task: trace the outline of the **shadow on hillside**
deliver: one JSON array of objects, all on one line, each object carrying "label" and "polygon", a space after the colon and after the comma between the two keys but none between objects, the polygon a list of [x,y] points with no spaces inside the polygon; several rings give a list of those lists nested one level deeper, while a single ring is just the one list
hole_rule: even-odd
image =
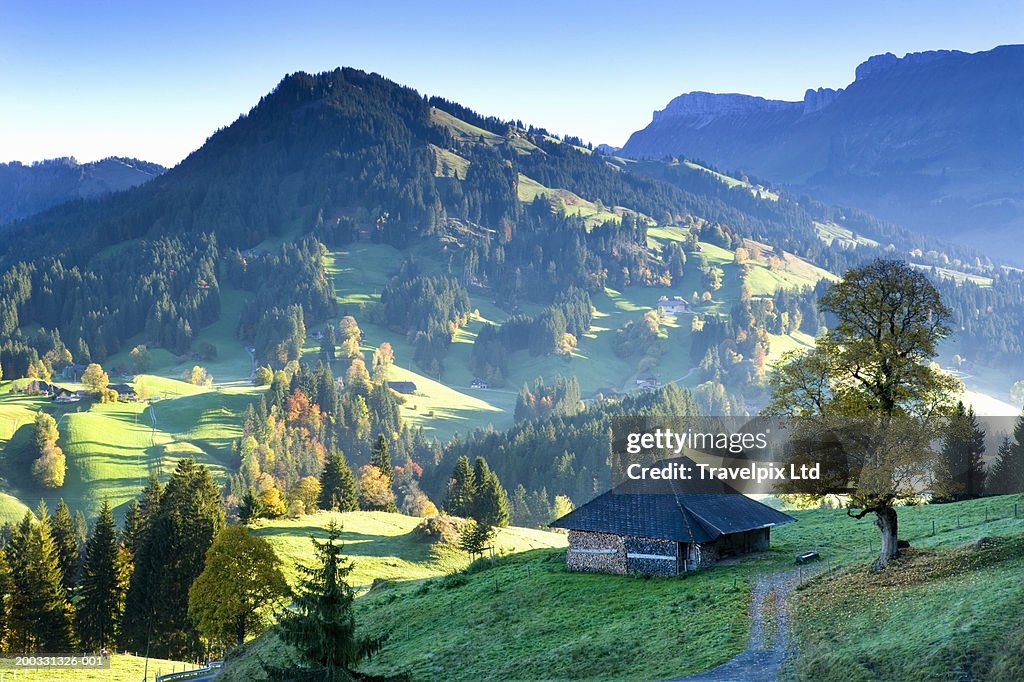
[{"label": "shadow on hillside", "polygon": [[[433,543],[415,536],[415,530],[399,535],[384,536],[347,530],[341,528],[339,538],[343,544],[343,553],[347,556],[390,557],[416,562],[428,561],[432,558],[431,551]],[[326,530],[317,526],[310,525],[299,527],[268,527],[256,529],[255,534],[265,538],[290,536],[307,539],[311,536],[321,541],[327,537]]]}]

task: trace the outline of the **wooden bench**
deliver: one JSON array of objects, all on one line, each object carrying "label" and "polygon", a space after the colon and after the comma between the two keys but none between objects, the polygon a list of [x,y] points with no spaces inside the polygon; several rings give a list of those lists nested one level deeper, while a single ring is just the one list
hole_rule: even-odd
[{"label": "wooden bench", "polygon": [[812,561],[820,560],[821,558],[818,551],[808,551],[797,555],[796,554],[795,561],[796,564],[803,564]]}]

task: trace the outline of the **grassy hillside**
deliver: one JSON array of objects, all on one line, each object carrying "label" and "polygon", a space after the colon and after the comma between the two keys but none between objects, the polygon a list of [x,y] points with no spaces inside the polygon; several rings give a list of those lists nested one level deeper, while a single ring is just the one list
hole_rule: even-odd
[{"label": "grassy hillside", "polygon": [[[182,374],[198,364],[206,368],[218,384],[237,387],[247,386],[252,369],[251,357],[237,337],[236,331],[240,315],[245,302],[252,294],[242,290],[226,287],[221,289],[221,317],[217,322],[198,331],[194,341],[194,348],[203,343],[211,343],[217,350],[217,358],[210,360],[194,360],[190,357],[179,357],[162,348],[150,348],[152,364],[147,373],[165,378],[180,379]],[[130,350],[144,341],[141,335],[125,345],[123,350],[109,358],[103,365],[109,370],[119,367],[130,373],[132,366],[129,356]]]},{"label": "grassy hillside", "polygon": [[[928,619],[917,621],[914,609],[921,605],[922,616],[943,605],[971,602],[972,630],[994,642],[1024,595],[1019,582],[1021,539],[1024,535],[1024,495],[900,509],[901,537],[911,540],[914,550],[884,574],[883,587],[869,589],[867,567],[877,552],[877,531],[870,519],[857,521],[840,510],[793,511],[798,521],[775,529],[771,552],[731,566],[721,566],[684,578],[664,579],[567,573],[561,549],[528,549],[551,540],[553,534],[508,528],[498,542],[517,553],[465,569],[467,558],[453,550],[433,552],[409,533],[418,520],[387,513],[344,514],[346,551],[356,562],[353,582],[363,587],[378,576],[390,579],[356,599],[358,626],[370,634],[392,633],[385,651],[364,668],[371,673],[411,672],[414,680],[535,679],[657,679],[704,670],[733,656],[746,642],[749,587],[757,575],[791,569],[795,553],[815,549],[822,553],[825,578],[807,584],[798,598],[800,640],[808,653],[800,658],[801,674],[834,680],[846,659],[814,654],[840,631],[843,657],[860,657],[869,646],[880,646],[885,634],[861,645],[860,636],[879,621],[879,614],[896,607],[886,626],[928,632]],[[274,522],[258,529],[288,562],[310,560],[308,534],[317,532],[332,515],[322,514],[292,522]],[[258,679],[252,655],[232,663],[224,680]],[[271,634],[249,644],[247,651],[266,657],[282,655],[281,644]],[[979,553],[965,548],[980,537],[1009,538],[1007,544]],[[879,655],[894,660],[908,656],[901,642],[888,644]],[[864,616],[851,617],[852,600],[864,592],[869,602]],[[908,635],[907,646],[924,647],[927,643]],[[896,667],[884,679],[908,679]]]},{"label": "grassy hillside", "polygon": [[[797,599],[800,619],[797,632],[808,653],[800,658],[801,671],[822,679],[835,679],[842,665],[825,653],[813,655],[843,620],[850,646],[841,656],[860,656],[868,645],[859,645],[860,630],[878,622],[877,614],[893,607],[915,609],[921,600],[916,586],[922,574],[928,577],[919,594],[935,593],[927,609],[971,600],[989,584],[997,590],[976,602],[972,627],[994,642],[1011,608],[1018,610],[1024,591],[1018,580],[1024,524],[1024,494],[900,509],[901,537],[912,540],[913,551],[884,574],[883,587],[866,589],[871,577],[866,568],[877,552],[877,530],[870,520],[853,520],[842,510],[791,511],[798,521],[773,530],[772,551],[731,566],[719,566],[682,579],[576,574],[564,570],[564,550],[542,546],[564,542],[564,536],[522,529],[505,529],[497,542],[513,554],[466,568],[467,557],[453,550],[432,549],[410,533],[418,520],[394,514],[360,513],[339,515],[345,526],[346,553],[355,560],[354,583],[364,587],[375,578],[388,578],[356,599],[357,619],[362,632],[392,635],[385,650],[364,669],[374,673],[410,672],[414,680],[537,679],[657,679],[697,672],[727,660],[747,642],[750,585],[757,575],[791,569],[794,554],[814,548],[822,554],[826,577],[808,584]],[[308,538],[336,516],[324,513],[294,521],[271,522],[256,531],[270,540],[286,562],[311,561]],[[259,679],[254,655],[245,655],[230,665],[224,680]],[[249,644],[246,651],[267,657],[282,656],[282,645],[271,633]],[[851,600],[866,590],[870,604],[864,617],[850,618]],[[889,627],[915,627],[926,633],[928,626],[897,610]],[[974,556],[968,547],[980,537],[1010,539]],[[907,654],[899,643],[884,647],[884,656],[894,660]],[[885,679],[904,679],[897,667]],[[961,566],[963,556],[975,557]],[[911,638],[908,645],[924,646]]]},{"label": "grassy hillside", "polygon": [[[481,292],[471,292],[471,307],[480,312],[457,335],[447,354],[443,377],[427,377],[412,362],[413,348],[404,335],[371,323],[367,310],[375,304],[393,272],[406,257],[415,257],[425,272],[443,272],[446,268],[423,246],[402,251],[380,244],[358,243],[326,255],[326,268],[333,279],[342,313],[356,316],[364,335],[364,350],[368,357],[374,347],[387,340],[394,347],[396,362],[390,379],[416,382],[417,393],[405,397],[404,418],[427,429],[430,434],[443,438],[491,423],[500,429],[511,424],[518,388],[540,376],[549,381],[558,375],[577,376],[584,398],[599,392],[634,390],[638,373],[637,358],[620,358],[614,354],[612,343],[618,328],[657,307],[660,296],[677,295],[688,297],[704,290],[701,272],[690,267],[682,283],[674,287],[628,287],[622,291],[607,289],[591,296],[595,309],[594,326],[570,356],[532,356],[523,350],[510,357],[506,386],[472,390],[469,363],[474,339],[485,322],[502,323],[509,315]],[[821,278],[834,276],[788,254],[774,270],[764,262],[752,263],[747,280],[755,296],[773,295],[778,289],[812,286]],[[689,359],[690,315],[668,316],[663,325],[666,353],[652,373],[663,383],[674,382],[691,387],[697,384]],[[733,251],[704,243],[702,252],[709,264],[724,270],[724,285],[711,302],[694,306],[697,312],[727,313],[739,295],[739,275]],[[682,227],[658,227],[649,229],[649,246],[659,249],[665,241],[682,241],[688,232]],[[779,357],[783,351],[808,345],[811,340],[804,334],[772,337],[771,359]],[[318,346],[311,336],[306,351],[315,355]],[[337,362],[335,372],[343,372],[345,363]],[[536,312],[535,307],[524,306],[525,313]]]},{"label": "grassy hillside", "polygon": [[[0,391],[0,444],[3,448],[4,474],[9,487],[0,497],[0,522],[20,519],[27,507],[35,508],[41,498],[53,509],[58,499],[64,498],[72,509],[93,516],[106,497],[117,509],[137,495],[152,471],[165,481],[179,458],[189,456],[208,466],[218,479],[231,467],[231,443],[241,435],[242,417],[247,405],[259,396],[255,388],[205,388],[151,375],[136,377],[136,388],[143,386],[150,396],[163,398],[154,402],[101,404],[89,401],[61,406],[43,397]],[[68,459],[65,484],[58,490],[40,490],[29,477],[32,422],[37,411],[50,412],[58,422],[59,444]]]},{"label": "grassy hillside", "polygon": [[[345,552],[356,564],[348,582],[361,591],[368,589],[375,579],[398,580],[413,580],[434,577],[465,568],[469,562],[469,557],[445,544],[435,544],[414,531],[422,519],[393,513],[360,511],[347,513],[322,512],[293,519],[265,521],[256,527],[255,534],[269,540],[285,563],[287,577],[293,581],[298,576],[294,566],[315,564],[315,557],[310,537],[321,539],[326,536],[324,529],[332,519],[341,526]],[[511,527],[500,529],[494,543],[495,553],[508,554],[530,550],[565,546],[566,535],[539,530]]]},{"label": "grassy hillside", "polygon": [[821,578],[797,595],[795,602],[796,638],[801,651],[791,672],[800,679],[898,680],[975,679],[1009,680],[1024,678],[1024,581],[1024,536],[1007,539],[994,539],[951,550],[912,550],[881,576],[861,567],[849,573]]},{"label": "grassy hillside", "polygon": [[[701,669],[725,659],[741,648],[746,636],[747,579],[761,563],[704,573],[691,580],[626,578],[613,576],[570,574],[564,570],[564,535],[521,528],[502,529],[496,541],[496,552],[504,557],[470,566],[466,554],[446,546],[431,546],[412,533],[419,520],[395,514],[359,512],[339,515],[323,513],[293,521],[272,522],[260,527],[256,533],[269,539],[286,562],[312,562],[309,534],[322,535],[322,528],[333,517],[343,521],[346,552],[356,563],[351,582],[365,588],[375,577],[388,579],[356,600],[359,628],[366,634],[392,633],[386,651],[365,669],[369,672],[411,671],[415,680],[548,679],[587,677],[597,679],[651,678]],[[259,679],[254,655],[230,664],[223,680]],[[249,644],[248,650],[266,658],[281,657],[281,643],[271,634]]]}]

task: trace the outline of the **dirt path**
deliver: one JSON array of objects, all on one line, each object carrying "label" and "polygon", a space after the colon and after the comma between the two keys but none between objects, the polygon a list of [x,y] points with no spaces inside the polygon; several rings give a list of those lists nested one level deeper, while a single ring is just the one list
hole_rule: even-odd
[{"label": "dirt path", "polygon": [[[751,615],[752,623],[750,637],[745,649],[731,660],[714,668],[691,676],[676,679],[669,682],[774,682],[781,666],[789,652],[789,626],[787,609],[788,599],[793,589],[804,579],[817,572],[814,568],[804,567],[783,573],[760,577],[755,584],[752,591]],[[774,615],[774,627],[770,627],[768,622],[770,615]]]}]

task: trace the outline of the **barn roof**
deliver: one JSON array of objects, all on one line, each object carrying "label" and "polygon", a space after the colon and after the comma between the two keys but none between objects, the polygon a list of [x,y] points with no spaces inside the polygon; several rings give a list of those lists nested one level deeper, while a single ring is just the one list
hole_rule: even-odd
[{"label": "barn roof", "polygon": [[709,492],[707,488],[696,488],[697,492],[684,491],[673,485],[674,490],[659,489],[655,492],[622,485],[603,494],[551,523],[551,527],[612,534],[673,540],[678,542],[697,543],[710,542],[724,535],[758,529],[791,522],[796,519],[737,492]]}]

